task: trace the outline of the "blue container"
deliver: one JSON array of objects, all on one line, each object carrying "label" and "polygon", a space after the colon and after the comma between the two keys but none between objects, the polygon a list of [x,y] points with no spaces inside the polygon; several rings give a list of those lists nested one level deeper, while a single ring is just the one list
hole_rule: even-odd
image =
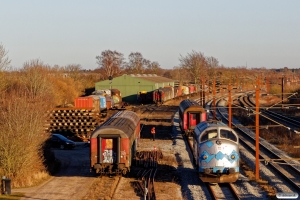
[{"label": "blue container", "polygon": [[106,108],[106,97],[104,96],[100,96],[100,108],[101,110],[105,110]]}]

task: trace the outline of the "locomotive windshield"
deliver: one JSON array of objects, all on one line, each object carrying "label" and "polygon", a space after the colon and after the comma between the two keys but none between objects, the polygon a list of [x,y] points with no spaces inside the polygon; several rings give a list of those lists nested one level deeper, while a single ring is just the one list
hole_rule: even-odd
[{"label": "locomotive windshield", "polygon": [[205,141],[209,139],[217,138],[218,135],[217,130],[218,129],[214,129],[212,130],[207,131],[202,135],[201,140],[201,142]]},{"label": "locomotive windshield", "polygon": [[237,138],[236,136],[232,131],[228,130],[221,129],[220,132],[220,137],[223,138],[229,139],[235,142],[237,142]]}]

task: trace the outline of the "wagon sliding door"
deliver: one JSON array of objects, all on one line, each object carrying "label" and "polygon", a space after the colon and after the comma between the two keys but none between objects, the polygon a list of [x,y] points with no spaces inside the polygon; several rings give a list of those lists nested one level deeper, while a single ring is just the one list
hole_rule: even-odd
[{"label": "wagon sliding door", "polygon": [[196,113],[194,112],[188,112],[188,121],[189,129],[193,129],[195,128],[197,124],[201,122],[201,113],[197,112]]},{"label": "wagon sliding door", "polygon": [[99,163],[119,163],[120,161],[120,154],[119,156],[120,148],[120,137],[113,137],[111,136],[107,137],[101,136],[103,137],[99,137],[99,149],[100,151],[98,155],[100,155],[99,158],[100,158]]}]

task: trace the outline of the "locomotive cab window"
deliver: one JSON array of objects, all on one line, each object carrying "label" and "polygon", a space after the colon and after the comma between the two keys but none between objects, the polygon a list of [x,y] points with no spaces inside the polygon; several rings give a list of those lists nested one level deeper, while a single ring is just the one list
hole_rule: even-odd
[{"label": "locomotive cab window", "polygon": [[225,130],[223,128],[220,132],[220,137],[223,138],[229,139],[235,142],[237,142],[237,138],[233,132],[229,130]]},{"label": "locomotive cab window", "polygon": [[214,130],[210,130],[205,132],[202,136],[200,140],[200,142],[203,142],[209,139],[217,138],[218,134],[216,129]]}]

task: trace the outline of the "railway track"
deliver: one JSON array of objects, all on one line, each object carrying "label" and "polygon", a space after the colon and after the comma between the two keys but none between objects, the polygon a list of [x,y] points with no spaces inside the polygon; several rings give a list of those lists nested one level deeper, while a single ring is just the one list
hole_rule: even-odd
[{"label": "railway track", "polygon": [[[260,138],[260,157],[261,161],[265,161],[266,167],[276,171],[279,175],[287,181],[293,187],[294,191],[300,192],[300,176],[299,163],[291,160],[291,158],[287,156],[283,157],[281,152],[275,147],[264,140]],[[234,119],[232,125],[236,127],[235,129],[239,134],[240,143],[249,151],[255,156],[255,135],[252,131],[245,127],[238,121]],[[218,105],[218,113],[224,120],[228,121],[227,114],[227,108],[223,108]],[[278,159],[275,164],[274,159]]]},{"label": "railway track", "polygon": [[144,199],[151,200],[155,200],[156,198],[154,183],[154,181],[158,168],[158,161],[163,158],[163,156],[162,151],[158,150],[153,150],[155,151],[145,151],[137,152],[135,158],[135,166],[140,167],[140,169],[137,173],[137,179],[141,181],[137,181],[137,189],[140,190],[136,193],[143,194],[144,198]]},{"label": "railway track", "polygon": [[[238,200],[240,199],[239,195],[237,191],[232,183],[205,183],[206,186],[211,196],[211,199],[217,200],[220,199],[233,199]],[[193,137],[191,137],[185,136],[186,139],[189,147],[192,153],[194,152],[193,149],[193,140],[192,142]],[[193,160],[195,164],[194,156],[193,159]]]},{"label": "railway track", "polygon": [[[240,199],[239,195],[234,186],[232,183],[216,183],[210,184],[212,183],[206,183],[207,188],[211,196],[211,199],[217,200],[218,199],[233,199],[238,200]],[[186,137],[188,144],[188,145],[191,150],[191,152],[193,152],[192,137]],[[194,162],[195,164],[195,161]]]},{"label": "railway track", "polygon": [[[217,200],[218,199],[233,199],[238,200],[240,199],[239,195],[234,186],[232,183],[216,183],[210,184],[212,183],[206,183],[207,188],[211,196],[211,199]],[[192,141],[192,137],[186,137],[188,144],[188,145],[191,150],[191,152],[193,152],[192,147],[193,149]]]},{"label": "railway track", "polygon": [[151,104],[147,104],[149,105],[142,105],[134,108],[133,111],[137,113],[139,116],[141,120],[141,123],[146,124],[144,125],[156,123],[166,124],[171,124],[174,114],[178,108],[177,106],[172,106],[162,105],[158,106]]},{"label": "railway track", "polygon": [[139,182],[138,183],[138,187],[144,195],[144,199],[151,200],[155,200],[156,198],[154,183],[154,179],[156,175],[157,171],[157,168],[154,168],[150,169],[145,169],[140,171],[140,173],[138,173],[138,179],[142,180]]},{"label": "railway track", "polygon": [[[264,117],[269,119],[275,123],[286,127],[287,128],[291,129],[296,133],[300,133],[300,122],[291,118],[278,113],[272,111],[267,108],[263,108],[265,109],[260,109],[261,114],[260,115]],[[251,96],[253,95],[248,95],[241,98],[240,102],[242,103],[244,107],[249,108],[249,110],[255,110],[251,108],[255,108],[255,103],[252,101]]]},{"label": "railway track", "polygon": [[241,199],[238,195],[234,185],[231,183],[229,183],[213,184],[208,183],[206,184],[212,197],[212,199],[217,200],[225,199],[228,200],[237,200]]}]

